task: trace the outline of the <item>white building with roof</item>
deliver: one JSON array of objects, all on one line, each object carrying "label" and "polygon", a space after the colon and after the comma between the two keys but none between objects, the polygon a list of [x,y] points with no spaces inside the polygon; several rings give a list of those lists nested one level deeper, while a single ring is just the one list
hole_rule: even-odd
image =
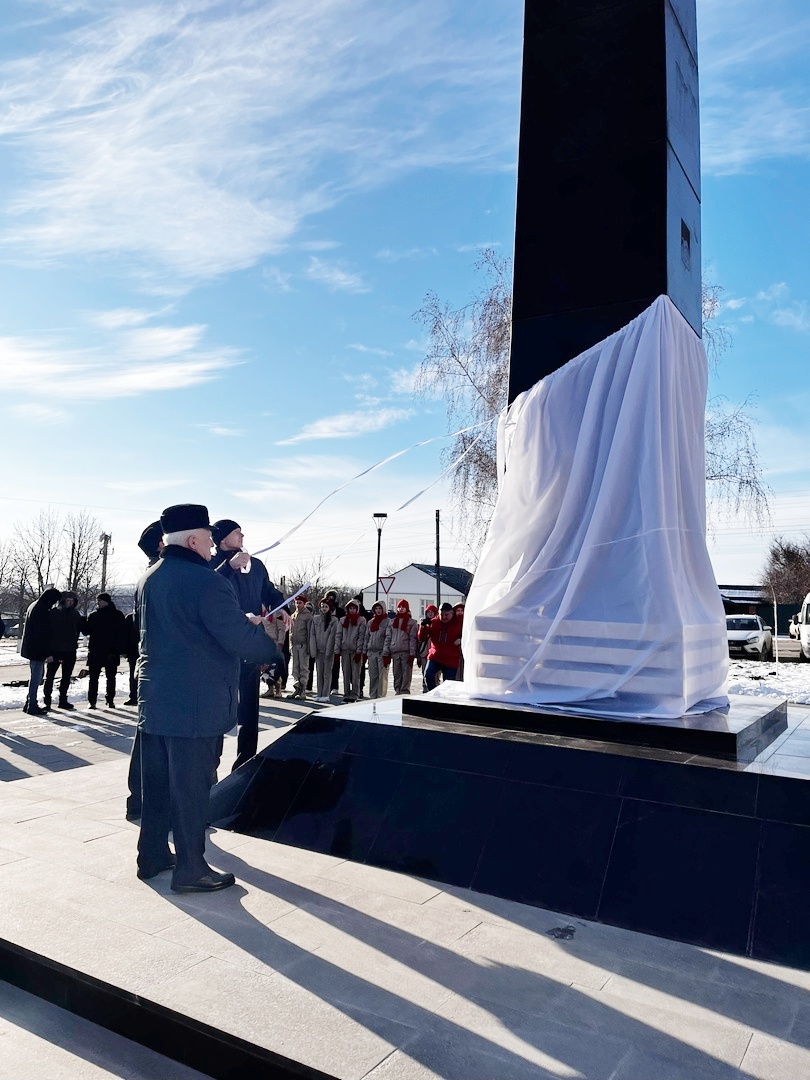
[{"label": "white building with roof", "polygon": [[[398,600],[403,599],[408,601],[413,617],[422,619],[426,607],[430,604],[437,604],[437,582],[435,565],[412,563],[389,576],[382,575],[380,579],[379,597],[389,609],[394,609]],[[463,568],[442,566],[439,570],[438,593],[439,605],[446,602],[452,604],[465,602],[473,579],[473,574]],[[363,589],[362,597],[365,608],[370,610],[375,601],[375,582]]]}]

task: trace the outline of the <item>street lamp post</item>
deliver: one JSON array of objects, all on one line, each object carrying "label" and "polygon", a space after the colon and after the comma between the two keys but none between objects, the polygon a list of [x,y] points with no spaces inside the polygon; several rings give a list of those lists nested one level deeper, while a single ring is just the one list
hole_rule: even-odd
[{"label": "street lamp post", "polygon": [[375,603],[379,600],[380,570],[380,561],[381,537],[382,529],[387,519],[388,514],[379,512],[372,515],[377,531],[377,553],[376,570],[375,593]]}]

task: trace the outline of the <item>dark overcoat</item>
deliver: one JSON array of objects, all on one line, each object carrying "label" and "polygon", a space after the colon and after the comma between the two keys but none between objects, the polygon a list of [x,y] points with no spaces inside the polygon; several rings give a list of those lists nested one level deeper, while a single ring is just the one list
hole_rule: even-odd
[{"label": "dark overcoat", "polygon": [[255,557],[251,557],[249,573],[245,574],[230,567],[228,560],[237,553],[217,548],[212,563],[214,569],[228,581],[233,589],[243,612],[261,615],[263,606],[272,611],[283,603],[283,596],[271,581],[264,563]]},{"label": "dark overcoat", "polygon": [[88,634],[88,661],[106,662],[112,656],[119,657],[126,647],[125,636],[125,616],[111,601],[106,607],[97,609],[84,619],[81,625],[82,632]]},{"label": "dark overcoat", "polygon": [[48,614],[51,607],[59,600],[61,593],[55,589],[47,589],[40,597],[29,606],[24,621],[20,649],[21,655],[28,660],[43,661],[53,652],[52,638],[49,618]]},{"label": "dark overcoat", "polygon": [[59,604],[49,611],[48,615],[50,623],[51,640],[53,652],[57,654],[72,654],[76,652],[78,639],[83,622],[82,616],[75,606],[64,607]]},{"label": "dark overcoat", "polygon": [[148,734],[179,737],[206,737],[223,735],[236,724],[240,660],[261,664],[278,661],[282,656],[262,628],[249,622],[240,608],[233,588],[223,576],[214,572],[203,558],[188,549],[172,544],[163,550],[160,560],[143,575],[136,588],[136,611],[140,630],[138,695],[139,727]]}]

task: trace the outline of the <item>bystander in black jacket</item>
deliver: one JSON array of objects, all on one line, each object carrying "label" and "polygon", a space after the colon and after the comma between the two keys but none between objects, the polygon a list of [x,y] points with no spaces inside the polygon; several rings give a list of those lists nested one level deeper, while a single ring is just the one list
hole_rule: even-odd
[{"label": "bystander in black jacket", "polygon": [[106,700],[110,708],[114,705],[116,674],[121,654],[126,651],[126,628],[124,615],[115,605],[108,593],[101,593],[98,598],[106,604],[90,614],[83,622],[83,630],[89,637],[88,654],[89,682],[88,687],[88,702],[91,708],[96,707],[99,676],[103,667],[106,675]]},{"label": "bystander in black jacket", "polygon": [[28,660],[43,661],[53,654],[51,625],[48,612],[60,598],[61,594],[56,588],[45,589],[41,596],[29,606],[25,616],[20,647],[20,654]]},{"label": "bystander in black jacket", "polygon": [[48,612],[50,627],[53,660],[47,664],[43,691],[45,708],[51,709],[53,688],[57,673],[61,665],[61,677],[59,685],[59,708],[71,710],[75,707],[69,702],[67,696],[76,659],[77,643],[84,621],[76,606],[78,598],[74,592],[69,591],[62,594],[59,603]]}]

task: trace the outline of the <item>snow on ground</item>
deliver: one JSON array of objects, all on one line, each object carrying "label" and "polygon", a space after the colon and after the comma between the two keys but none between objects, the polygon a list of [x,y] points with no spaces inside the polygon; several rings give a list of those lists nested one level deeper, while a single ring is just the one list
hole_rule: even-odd
[{"label": "snow on ground", "polygon": [[728,693],[759,697],[786,697],[789,702],[799,704],[810,704],[810,664],[795,662],[765,663],[753,661],[730,660]]},{"label": "snow on ground", "polygon": [[[731,694],[761,697],[786,697],[790,703],[810,704],[810,663],[787,662],[773,663],[764,663],[753,661],[730,660],[728,692]],[[11,687],[0,685],[0,710],[21,709],[27,692],[27,687]],[[0,668],[27,665],[15,650],[16,643],[6,639],[0,643]],[[86,701],[86,680],[71,684],[68,698],[78,705]],[[119,697],[122,701],[128,690],[127,676],[121,670],[118,680]],[[77,672],[86,657],[86,648],[81,648],[78,655]],[[9,681],[0,674],[0,682]]]}]

